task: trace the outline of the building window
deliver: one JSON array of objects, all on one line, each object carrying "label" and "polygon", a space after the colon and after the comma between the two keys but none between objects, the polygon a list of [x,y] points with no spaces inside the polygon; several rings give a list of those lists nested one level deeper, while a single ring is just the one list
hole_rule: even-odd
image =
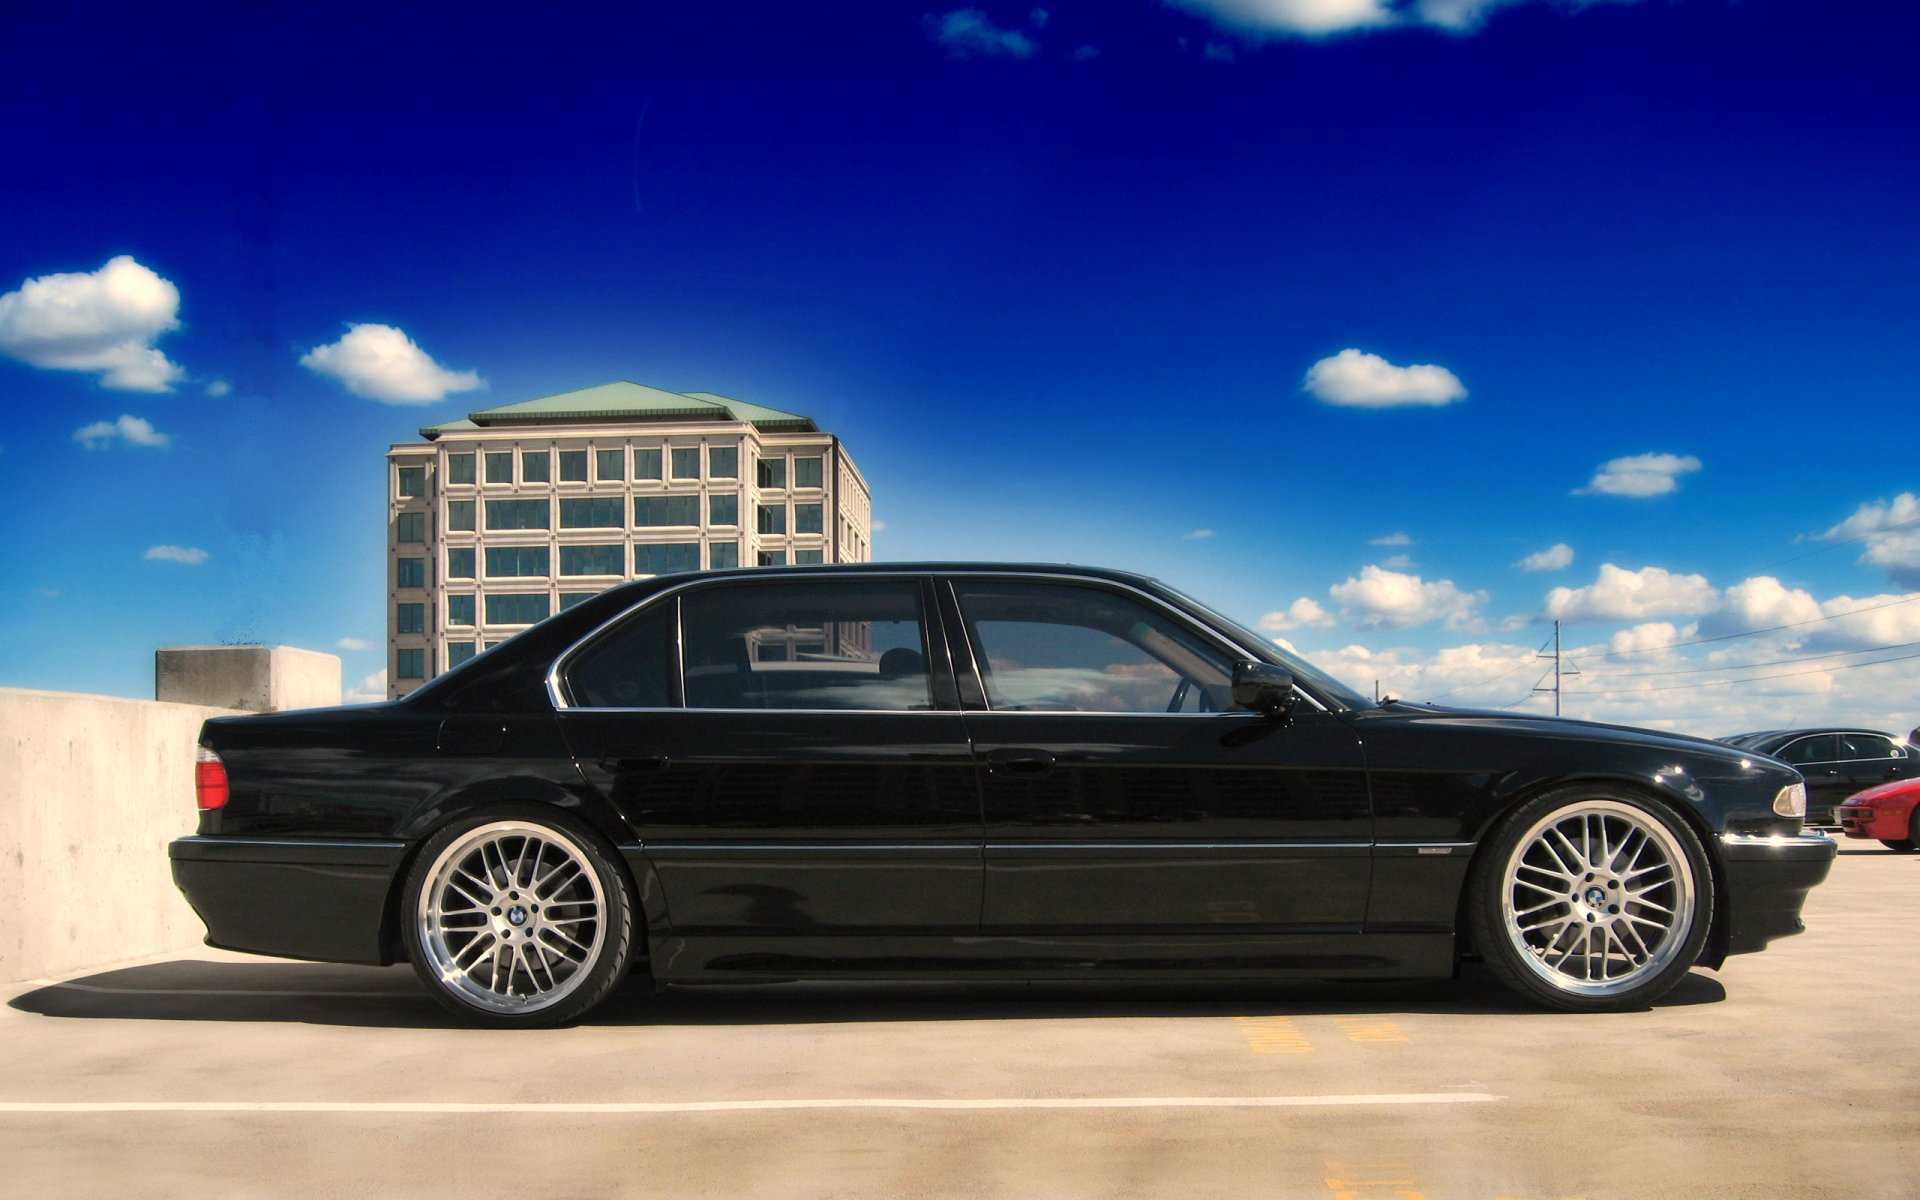
[{"label": "building window", "polygon": [[624,546],[620,544],[597,544],[593,545],[566,545],[560,547],[560,576],[618,576],[624,574]]},{"label": "building window", "polygon": [[819,488],[823,486],[823,459],[819,457],[795,457],[794,462],[794,487],[799,488]]},{"label": "building window", "polygon": [[551,559],[550,548],[546,546],[520,546],[516,547],[488,547],[485,552],[486,577],[547,577],[551,572]]},{"label": "building window", "polygon": [[403,634],[417,634],[425,632],[424,603],[401,603],[396,606],[396,632]]},{"label": "building window", "polygon": [[472,641],[449,642],[447,657],[447,663],[449,670],[475,657],[475,647]]},{"label": "building window", "polygon": [[700,452],[698,447],[685,447],[671,449],[671,458],[672,478],[676,480],[696,480],[700,478]]},{"label": "building window", "polygon": [[587,452],[583,450],[558,451],[559,467],[559,482],[587,482]]},{"label": "building window", "polygon": [[739,547],[737,542],[717,542],[709,545],[709,567],[716,570],[720,569],[735,568],[739,566]]},{"label": "building window", "polygon": [[823,504],[795,504],[794,509],[794,530],[796,534],[818,534],[823,532]]},{"label": "building window", "polygon": [[708,453],[708,469],[710,478],[723,479],[738,478],[738,462],[739,452],[737,447],[710,447]]},{"label": "building window", "polygon": [[475,482],[475,456],[472,452],[447,455],[447,480],[449,484],[459,484],[470,485]]},{"label": "building window", "polygon": [[786,487],[786,464],[784,458],[761,458],[757,464],[757,483],[761,488],[780,489]]},{"label": "building window", "polygon": [[559,610],[564,611],[595,596],[598,592],[582,591],[563,592],[559,593]]},{"label": "building window", "polygon": [[396,653],[396,678],[406,680],[425,678],[425,650],[421,648],[399,648]]},{"label": "building window", "polygon": [[447,502],[447,527],[449,531],[475,531],[475,500],[454,500]]},{"label": "building window", "polygon": [[485,456],[485,472],[486,482],[490,484],[511,484],[513,480],[512,452],[487,452]]},{"label": "building window", "polygon": [[734,493],[709,495],[709,524],[717,526],[734,526],[738,524],[739,506],[739,496]]},{"label": "building window", "polygon": [[475,623],[476,608],[474,594],[450,594],[447,598],[447,625],[452,626],[472,627]]},{"label": "building window", "polygon": [[500,530],[545,530],[549,528],[550,510],[549,502],[545,498],[532,500],[486,500],[486,527],[489,531]]},{"label": "building window", "polygon": [[634,548],[634,562],[635,574],[657,574],[682,571],[695,571],[699,569],[700,547],[698,543],[657,543],[653,544],[636,544]]},{"label": "building window", "polygon": [[452,579],[472,579],[475,575],[476,556],[474,548],[469,547],[449,548],[447,552],[447,578]]},{"label": "building window", "polygon": [[488,625],[527,625],[546,619],[550,614],[550,598],[545,592],[525,594],[488,594],[485,599],[486,620]]},{"label": "building window", "polygon": [[763,505],[758,506],[757,530],[762,534],[782,535],[787,532],[786,509],[784,505]]},{"label": "building window", "polygon": [[396,534],[398,542],[409,544],[420,544],[426,542],[426,514],[421,512],[407,512],[396,515]]},{"label": "building window", "polygon": [[624,449],[603,449],[596,451],[596,478],[604,482],[619,482],[625,480],[624,465]]},{"label": "building window", "polygon": [[762,567],[773,566],[784,566],[787,562],[785,551],[760,551],[757,555],[757,564]]},{"label": "building window", "polygon": [[421,466],[402,466],[397,469],[397,493],[400,498],[411,498],[422,496],[425,490],[425,468]]},{"label": "building window", "polygon": [[551,457],[547,451],[523,451],[521,458],[521,473],[523,482],[550,482]]},{"label": "building window", "polygon": [[637,449],[633,451],[634,467],[634,479],[638,481],[658,481],[662,479],[662,450],[655,449]]},{"label": "building window", "polygon": [[426,586],[425,558],[408,557],[397,559],[397,586],[404,588],[420,588]]},{"label": "building window", "polygon": [[624,501],[618,497],[601,498],[563,498],[559,500],[561,529],[580,528],[624,528]]},{"label": "building window", "polygon": [[637,527],[694,526],[699,524],[698,495],[688,494],[636,498],[634,503],[635,513],[634,522]]},{"label": "building window", "polygon": [[815,565],[824,563],[823,551],[819,549],[801,549],[794,552],[794,561],[796,565]]}]

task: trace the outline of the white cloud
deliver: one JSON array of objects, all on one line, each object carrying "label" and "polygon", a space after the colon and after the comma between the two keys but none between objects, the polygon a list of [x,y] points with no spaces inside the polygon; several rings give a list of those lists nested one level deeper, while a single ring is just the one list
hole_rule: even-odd
[{"label": "white cloud", "polygon": [[143,560],[172,562],[195,566],[204,564],[209,558],[208,552],[203,549],[166,544],[151,546],[142,555]]},{"label": "white cloud", "polygon": [[887,523],[882,520],[874,520],[871,524],[871,533],[876,534],[883,532],[887,529]]},{"label": "white cloud", "polygon": [[232,386],[225,380],[213,380],[205,386],[205,395],[216,398],[223,397],[229,394]]},{"label": "white cloud", "polygon": [[1381,561],[1380,566],[1393,570],[1411,570],[1417,565],[1409,554],[1401,553],[1389,557]]},{"label": "white cloud", "polygon": [[374,643],[366,639],[354,637],[342,637],[336,643],[338,649],[349,651],[366,651],[374,648]]},{"label": "white cloud", "polygon": [[101,385],[114,390],[168,392],[186,373],[151,344],[159,337],[179,327],[180,294],[175,285],[127,255],[120,255],[93,272],[60,273],[27,279],[19,288],[0,297],[0,353],[37,367],[99,373]]},{"label": "white cloud", "polygon": [[1329,596],[1343,607],[1344,614],[1362,629],[1399,629],[1443,619],[1449,628],[1462,628],[1474,618],[1474,610],[1488,598],[1485,592],[1464,592],[1449,580],[1424,581],[1420,576],[1390,571],[1379,565],[1367,565],[1360,574],[1330,588]]},{"label": "white cloud", "polygon": [[1037,7],[1032,9],[1029,15],[1029,23],[1036,29],[1044,28],[1050,17],[1048,10]]},{"label": "white cloud", "polygon": [[1396,18],[1389,0],[1166,0],[1169,4],[1195,12],[1213,23],[1253,37],[1280,35],[1318,36],[1393,23]]},{"label": "white cloud", "polygon": [[1702,462],[1696,456],[1665,453],[1650,453],[1612,459],[1602,465],[1587,485],[1574,490],[1573,495],[1602,494],[1638,498],[1669,494],[1678,490],[1678,476],[1701,470]]},{"label": "white cloud", "polygon": [[1827,540],[1865,539],[1865,548],[1859,562],[1882,567],[1895,582],[1908,587],[1920,587],[1920,496],[1905,491],[1890,500],[1867,502],[1844,521],[1827,530],[1821,537]]},{"label": "white cloud", "polygon": [[315,347],[300,358],[301,365],[340,381],[351,393],[387,404],[422,404],[436,402],[451,394],[483,388],[484,380],[473,371],[452,371],[437,363],[398,328],[380,324],[350,324],[347,333],[334,343]]},{"label": "white cloud", "polygon": [[1198,528],[1182,535],[1182,540],[1201,540],[1210,539],[1216,536],[1215,531],[1209,528]]},{"label": "white cloud", "polygon": [[1710,637],[1817,620],[1823,615],[1822,607],[1810,593],[1799,589],[1788,589],[1772,576],[1757,576],[1725,588],[1719,610],[1702,622],[1702,629]]},{"label": "white cloud", "polygon": [[145,419],[130,415],[123,415],[115,421],[96,421],[74,432],[73,438],[90,450],[105,448],[117,440],[136,446],[164,448],[170,444],[170,435],[158,431]]},{"label": "white cloud", "polygon": [[1563,569],[1571,564],[1574,558],[1574,552],[1570,546],[1564,543],[1557,543],[1551,547],[1527,556],[1512,565],[1517,569],[1530,573]]},{"label": "white cloud", "polygon": [[1368,544],[1375,546],[1390,547],[1402,547],[1417,544],[1408,534],[1402,531],[1370,539]]},{"label": "white cloud", "polygon": [[1344,407],[1377,408],[1416,406],[1443,406],[1466,398],[1467,389],[1451,371],[1436,365],[1397,366],[1376,355],[1350,348],[1315,363],[1304,376],[1303,389],[1324,403]]},{"label": "white cloud", "polygon": [[1600,567],[1595,583],[1579,588],[1556,587],[1548,594],[1542,614],[1547,619],[1576,620],[1645,620],[1660,617],[1696,615],[1713,611],[1719,605],[1720,595],[1701,574],[1675,574],[1653,565],[1633,572],[1607,562]]},{"label": "white cloud", "polygon": [[1260,618],[1258,623],[1260,630],[1268,632],[1279,632],[1312,627],[1324,627],[1334,625],[1334,618],[1319,604],[1309,597],[1302,597],[1295,600],[1287,609],[1267,613]]},{"label": "white cloud", "polygon": [[384,668],[366,676],[356,685],[348,689],[342,699],[347,703],[367,703],[383,701],[388,698],[387,672]]},{"label": "white cloud", "polygon": [[995,25],[985,13],[975,7],[952,11],[938,16],[928,15],[925,20],[930,34],[953,58],[996,57],[1027,59],[1036,54],[1037,46],[1033,38],[1016,29],[1003,29]]},{"label": "white cloud", "polygon": [[1100,53],[1099,49],[1090,45],[1082,45],[1073,50],[1070,56],[1071,60],[1077,63],[1089,62],[1099,57]]}]

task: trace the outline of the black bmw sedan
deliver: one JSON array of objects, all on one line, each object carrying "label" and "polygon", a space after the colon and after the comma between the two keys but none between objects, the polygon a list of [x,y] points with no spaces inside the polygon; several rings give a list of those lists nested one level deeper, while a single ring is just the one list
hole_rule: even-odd
[{"label": "black bmw sedan", "polygon": [[658,983],[805,979],[1394,978],[1447,976],[1473,954],[1523,997],[1586,1012],[1646,1006],[1687,973],[1799,931],[1802,899],[1829,871],[1835,844],[1803,831],[1804,783],[1787,765],[1709,741],[1573,721],[1370,700],[1167,586],[1133,574],[1073,567],[919,564],[748,570],[662,576],[616,588],[551,618],[395,702],[207,721],[201,738],[199,833],[172,844],[174,876],[220,948],[329,961],[412,964],[429,992],[456,1013],[497,1026],[547,1025],[579,1018],[636,968]]}]

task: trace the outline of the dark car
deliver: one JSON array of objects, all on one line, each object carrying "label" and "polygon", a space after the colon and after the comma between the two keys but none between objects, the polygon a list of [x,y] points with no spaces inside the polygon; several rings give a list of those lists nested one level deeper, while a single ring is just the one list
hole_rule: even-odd
[{"label": "dark car", "polygon": [[1794,767],[1804,777],[1807,787],[1807,823],[1822,825],[1836,825],[1835,808],[1860,790],[1892,781],[1920,777],[1920,762],[1905,740],[1884,732],[1850,727],[1776,730],[1736,735],[1721,740],[1730,746],[1773,757]]},{"label": "dark car", "polygon": [[494,1025],[552,1024],[580,1016],[637,966],[659,984],[809,978],[1445,978],[1471,953],[1520,994],[1561,1009],[1644,1007],[1689,971],[1799,931],[1803,896],[1828,873],[1834,842],[1802,833],[1803,784],[1792,768],[1707,741],[1565,720],[1370,700],[1155,580],[1073,567],[929,565],[765,569],[664,576],[616,588],[540,624],[395,702],[208,721],[202,736],[200,833],[172,844],[174,875],[219,947],[320,960],[412,964],[428,989],[452,1010]]}]

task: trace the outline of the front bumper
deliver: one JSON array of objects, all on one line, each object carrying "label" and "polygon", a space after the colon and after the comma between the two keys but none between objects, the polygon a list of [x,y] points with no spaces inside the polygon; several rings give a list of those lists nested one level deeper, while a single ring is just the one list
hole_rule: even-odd
[{"label": "front bumper", "polygon": [[1844,833],[1848,837],[1879,840],[1903,840],[1910,833],[1910,812],[1906,809],[1896,812],[1880,812],[1869,806],[1855,807],[1848,805],[1836,809],[1835,814]]},{"label": "front bumper", "polygon": [[1725,955],[1758,952],[1774,939],[1805,931],[1800,912],[1809,891],[1826,879],[1837,853],[1837,844],[1824,833],[1805,832],[1793,837],[1722,834],[1719,839],[1727,892],[1721,902],[1726,921]]},{"label": "front bumper", "polygon": [[346,841],[190,836],[175,840],[169,847],[174,881],[208,928],[207,944],[218,948],[319,961],[380,964],[392,961],[386,927],[390,897],[405,850],[404,842]]}]

